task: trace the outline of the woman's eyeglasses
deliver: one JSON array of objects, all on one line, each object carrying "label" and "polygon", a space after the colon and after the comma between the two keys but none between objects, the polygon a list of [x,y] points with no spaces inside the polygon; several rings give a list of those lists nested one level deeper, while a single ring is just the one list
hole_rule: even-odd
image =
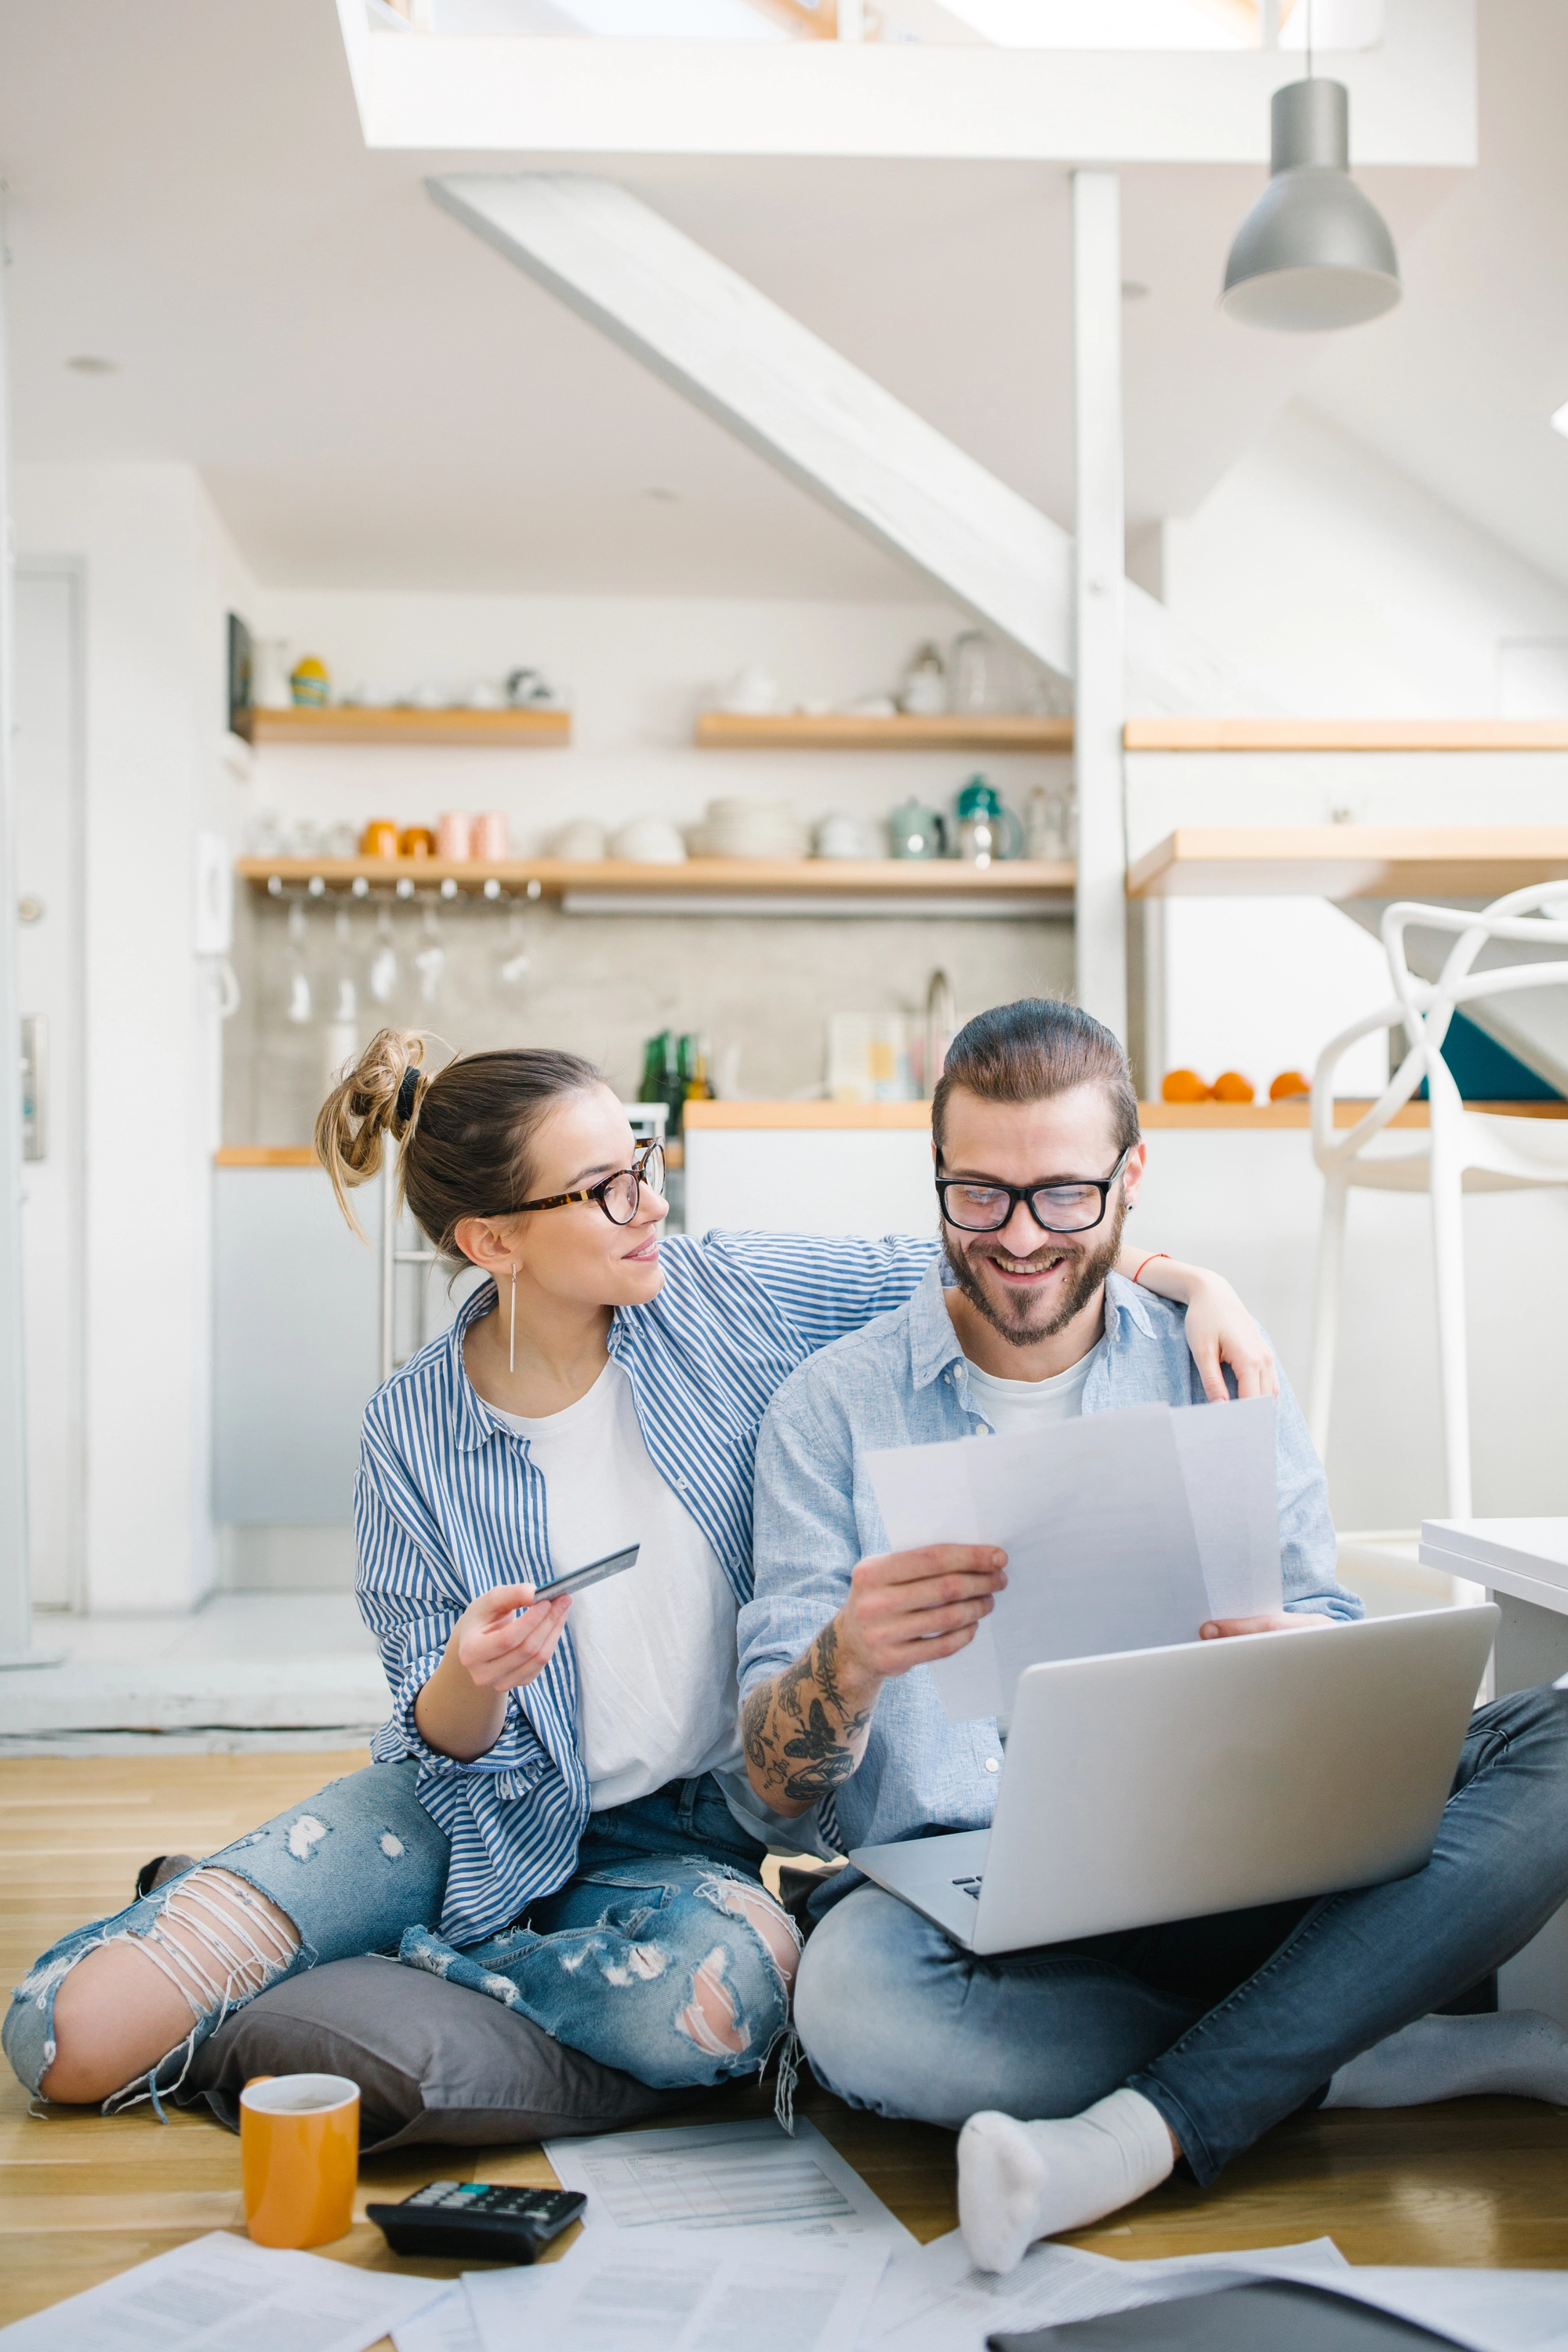
[{"label": "woman's eyeglasses", "polygon": [[586,1188],[525,1202],[514,1209],[488,1213],[498,1216],[548,1210],[565,1205],[594,1202],[611,1223],[619,1226],[630,1223],[637,1213],[642,1188],[662,1198],[665,1189],[665,1166],[663,1144],[653,1140],[639,1153],[630,1168],[616,1172]]},{"label": "woman's eyeglasses", "polygon": [[1078,1180],[1024,1187],[938,1176],[934,1182],[944,1220],[960,1230],[992,1233],[1005,1228],[1019,1202],[1026,1203],[1036,1224],[1046,1233],[1062,1234],[1092,1230],[1105,1219],[1109,1192],[1121,1175],[1132,1147],[1129,1145],[1106,1180]]}]

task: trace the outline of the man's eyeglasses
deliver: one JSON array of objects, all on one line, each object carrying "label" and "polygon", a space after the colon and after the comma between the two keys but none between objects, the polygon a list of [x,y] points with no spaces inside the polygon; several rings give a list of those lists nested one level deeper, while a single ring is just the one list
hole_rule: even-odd
[{"label": "man's eyeglasses", "polygon": [[1026,1205],[1036,1224],[1047,1234],[1068,1234],[1092,1230],[1104,1220],[1110,1191],[1121,1174],[1132,1147],[1129,1146],[1106,1179],[1071,1179],[1026,1188],[974,1180],[937,1177],[935,1186],[944,1221],[961,1230],[993,1233],[1005,1228],[1020,1202]]},{"label": "man's eyeglasses", "polygon": [[607,1219],[616,1225],[626,1225],[637,1216],[643,1187],[662,1198],[665,1189],[665,1164],[663,1145],[655,1140],[645,1147],[629,1169],[618,1171],[586,1188],[525,1202],[515,1208],[486,1213],[497,1216],[550,1210],[559,1206],[595,1202]]}]

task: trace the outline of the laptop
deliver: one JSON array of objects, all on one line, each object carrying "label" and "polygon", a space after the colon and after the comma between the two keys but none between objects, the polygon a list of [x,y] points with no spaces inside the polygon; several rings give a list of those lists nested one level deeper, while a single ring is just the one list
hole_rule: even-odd
[{"label": "laptop", "polygon": [[1427,1863],[1500,1614],[1491,1604],[1038,1664],[1019,1676],[993,1826],[857,1849],[847,1857],[866,1876],[924,1915],[978,1957],[1375,1884],[1415,1873]]}]

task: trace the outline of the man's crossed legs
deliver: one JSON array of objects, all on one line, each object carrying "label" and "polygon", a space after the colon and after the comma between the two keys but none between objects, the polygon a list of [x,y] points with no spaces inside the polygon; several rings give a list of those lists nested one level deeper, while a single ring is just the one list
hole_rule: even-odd
[{"label": "man's crossed legs", "polygon": [[1407,2105],[1474,2092],[1507,2090],[1568,2105],[1568,2034],[1530,2012],[1455,2019],[1430,2016],[1521,1949],[1568,1896],[1568,1693],[1546,1687],[1502,1699],[1475,1714],[1428,1866],[1411,1877],[1337,1895],[984,1959],[966,1955],[915,1911],[866,1885],[836,1904],[807,1944],[796,1990],[796,2024],[817,2078],[854,2105],[960,2128],[960,2208],[972,2255],[986,2268],[1011,2269],[1033,2238],[1082,2226],[1159,2184],[1180,2156],[1205,2186],[1273,2124],[1307,2105]]}]

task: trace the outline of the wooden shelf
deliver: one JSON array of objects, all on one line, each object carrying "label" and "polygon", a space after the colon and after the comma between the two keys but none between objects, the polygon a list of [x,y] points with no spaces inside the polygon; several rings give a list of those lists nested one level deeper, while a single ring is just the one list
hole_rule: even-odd
[{"label": "wooden shelf", "polygon": [[[688,1131],[929,1130],[929,1102],[873,1103],[704,1101],[685,1106],[684,1123]],[[1303,1130],[1310,1126],[1309,1101],[1301,1097],[1285,1102],[1173,1104],[1145,1100],[1138,1106],[1143,1130],[1237,1130],[1257,1132]],[[1568,1102],[1477,1102],[1466,1105],[1470,1111],[1560,1119],[1568,1117]],[[1371,1099],[1341,1098],[1333,1106],[1336,1129],[1351,1129],[1373,1105]],[[1390,1123],[1400,1128],[1426,1128],[1429,1106],[1419,1101],[1405,1107]],[[230,1146],[228,1155],[220,1154],[220,1164],[240,1164]]]},{"label": "wooden shelf", "polygon": [[507,895],[522,894],[536,881],[541,896],[558,898],[568,892],[666,897],[731,896],[902,897],[914,900],[954,897],[1061,898],[1073,891],[1076,870],[1070,862],[1012,861],[980,869],[954,861],[773,861],[694,857],[679,865],[647,865],[617,860],[584,862],[542,858],[487,864],[425,858],[241,859],[236,868],[240,878],[263,890],[273,877],[292,889],[320,878],[329,891],[342,892],[362,878],[374,889],[408,880],[424,891],[451,880],[462,894],[479,894],[493,879]]},{"label": "wooden shelf", "polygon": [[1458,719],[1167,717],[1129,719],[1123,730],[1124,748],[1130,751],[1198,752],[1417,752],[1568,751],[1568,719]]},{"label": "wooden shelf", "polygon": [[796,713],[776,716],[754,716],[710,709],[698,716],[694,742],[702,749],[752,749],[904,751],[928,750],[1007,752],[1066,752],[1072,749],[1073,723],[1071,717],[942,714],[930,717]]},{"label": "wooden shelf", "polygon": [[1131,865],[1126,882],[1130,898],[1314,895],[1334,900],[1351,898],[1492,898],[1532,884],[1568,878],[1568,826],[1417,826],[1330,825],[1315,827],[1181,827]]},{"label": "wooden shelf", "polygon": [[571,742],[571,712],[556,709],[369,708],[335,705],[322,708],[256,709],[249,713],[249,740],[252,743],[280,742],[490,746],[518,749],[563,747]]}]

